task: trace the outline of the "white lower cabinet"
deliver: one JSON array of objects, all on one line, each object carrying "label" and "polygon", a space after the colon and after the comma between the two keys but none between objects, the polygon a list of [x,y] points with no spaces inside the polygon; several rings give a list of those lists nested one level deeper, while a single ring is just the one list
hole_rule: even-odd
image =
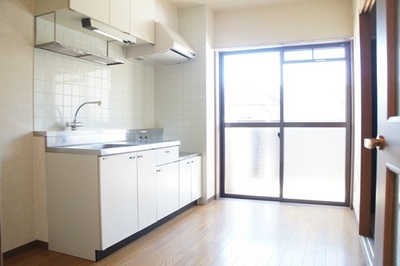
[{"label": "white lower cabinet", "polygon": [[197,156],[192,158],[181,160],[179,163],[179,207],[181,208],[194,201],[201,197],[201,156]]},{"label": "white lower cabinet", "polygon": [[178,171],[179,167],[178,162],[172,162],[174,163],[165,164],[157,167],[157,219],[159,220],[172,213],[179,209],[179,180]]},{"label": "white lower cabinet", "polygon": [[179,207],[181,208],[185,206],[191,202],[191,181],[191,162],[190,158],[185,160],[181,160],[179,163]]},{"label": "white lower cabinet", "polygon": [[165,148],[157,149],[156,152],[156,162],[157,166],[167,164],[169,163],[178,161],[179,157],[179,147],[177,146],[174,146]]},{"label": "white lower cabinet", "polygon": [[138,199],[138,210],[139,226],[139,230],[141,230],[156,222],[157,220],[157,211],[156,188],[157,181],[156,178],[156,152],[153,150],[138,152],[138,189],[137,193]]},{"label": "white lower cabinet", "polygon": [[134,154],[126,154],[102,157],[99,157],[100,193],[101,219],[101,249],[103,250],[122,240],[138,231],[138,209],[137,205],[138,201],[137,196],[137,176],[136,153]]},{"label": "white lower cabinet", "polygon": [[201,156],[198,156],[191,159],[191,200],[193,201],[199,199],[202,195],[202,187],[201,168]]},{"label": "white lower cabinet", "polygon": [[201,157],[195,157],[185,161],[179,161],[179,149],[177,145],[171,147],[104,156],[63,153],[46,153],[46,174],[48,221],[49,249],[55,251],[91,260],[96,260],[96,251],[102,251],[142,230],[197,199],[201,196]]},{"label": "white lower cabinet", "polygon": [[96,259],[95,251],[105,249],[133,234],[138,230],[137,221],[137,182],[135,153],[101,157],[90,155],[85,155],[61,153],[46,153],[47,198],[49,243],[48,249],[92,260]]}]

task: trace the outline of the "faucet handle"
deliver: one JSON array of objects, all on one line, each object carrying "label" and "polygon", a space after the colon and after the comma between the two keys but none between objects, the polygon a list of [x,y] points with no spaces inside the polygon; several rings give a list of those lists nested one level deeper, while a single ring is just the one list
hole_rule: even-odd
[{"label": "faucet handle", "polygon": [[66,122],[66,126],[69,127],[71,127],[71,130],[74,131],[75,131],[77,127],[82,127],[85,125],[81,122]]}]

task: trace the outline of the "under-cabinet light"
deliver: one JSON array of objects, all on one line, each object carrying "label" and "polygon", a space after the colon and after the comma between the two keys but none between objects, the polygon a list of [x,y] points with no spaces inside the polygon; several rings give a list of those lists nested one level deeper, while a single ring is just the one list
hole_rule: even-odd
[{"label": "under-cabinet light", "polygon": [[101,23],[90,18],[85,18],[81,20],[82,26],[84,28],[93,31],[111,39],[121,42],[125,44],[132,44],[136,43],[137,39],[137,38],[128,34],[124,33],[109,26]]}]

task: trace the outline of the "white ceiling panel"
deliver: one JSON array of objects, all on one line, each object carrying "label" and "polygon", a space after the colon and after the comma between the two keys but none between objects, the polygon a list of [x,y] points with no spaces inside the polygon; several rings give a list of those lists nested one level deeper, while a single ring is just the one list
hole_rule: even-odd
[{"label": "white ceiling panel", "polygon": [[308,0],[166,0],[177,8],[185,8],[194,6],[199,5],[206,5],[212,9],[216,11],[236,9],[247,8],[259,6],[273,5],[290,3],[302,1],[310,1]]}]

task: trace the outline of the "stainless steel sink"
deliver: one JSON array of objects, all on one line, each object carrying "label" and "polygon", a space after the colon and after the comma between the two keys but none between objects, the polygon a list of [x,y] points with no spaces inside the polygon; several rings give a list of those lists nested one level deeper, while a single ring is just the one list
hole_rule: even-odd
[{"label": "stainless steel sink", "polygon": [[50,152],[73,153],[79,154],[102,155],[108,155],[124,153],[133,152],[146,149],[151,149],[167,147],[171,146],[180,145],[180,141],[168,140],[156,140],[152,141],[148,140],[144,141],[138,140],[127,140],[125,141],[116,142],[100,143],[92,143],[72,145],[60,146],[47,147],[45,151]]},{"label": "stainless steel sink", "polygon": [[122,143],[92,143],[94,144],[88,144],[72,145],[64,146],[63,148],[71,149],[75,149],[94,150],[99,150],[115,148],[121,148],[125,147],[134,146],[134,144]]},{"label": "stainless steel sink", "polygon": [[95,144],[88,144],[76,146],[77,148],[86,149],[91,149],[100,150],[114,148],[120,148],[124,147],[135,146],[135,144],[133,143],[98,143]]}]

